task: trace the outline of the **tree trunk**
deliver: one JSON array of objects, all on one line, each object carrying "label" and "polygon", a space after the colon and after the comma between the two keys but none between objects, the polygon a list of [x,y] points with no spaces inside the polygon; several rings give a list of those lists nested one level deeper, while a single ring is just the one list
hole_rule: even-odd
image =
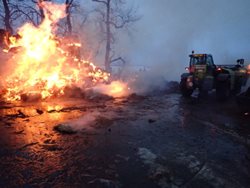
[{"label": "tree trunk", "polygon": [[111,38],[110,21],[110,1],[112,0],[107,0],[106,9],[107,7],[106,14],[106,37],[107,37],[105,53],[105,63],[104,61],[106,71],[111,72],[110,59],[110,53],[111,47],[110,49],[111,43]]},{"label": "tree trunk", "polygon": [[42,23],[45,18],[44,12],[43,8],[41,4],[44,0],[39,0],[38,3],[39,10],[41,19],[40,23]]},{"label": "tree trunk", "polygon": [[73,0],[69,1],[71,0],[66,0],[65,3],[66,7],[66,11],[67,17],[66,18],[67,22],[68,34],[71,35],[72,33],[72,27],[70,15],[70,7],[73,2]]},{"label": "tree trunk", "polygon": [[2,0],[4,8],[5,13],[4,20],[5,26],[7,31],[11,34],[13,33],[13,30],[10,23],[10,12],[7,0]]}]

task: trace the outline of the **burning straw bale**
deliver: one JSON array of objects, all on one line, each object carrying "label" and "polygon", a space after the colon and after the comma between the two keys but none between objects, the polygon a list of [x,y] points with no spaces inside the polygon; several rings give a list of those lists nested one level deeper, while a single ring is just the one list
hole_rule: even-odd
[{"label": "burning straw bale", "polygon": [[[4,62],[4,69],[0,68],[2,75],[1,73],[0,94],[2,89],[6,90],[3,97],[7,101],[14,101],[18,100],[27,101],[31,101],[61,96],[67,93],[67,87],[85,88],[89,79],[93,85],[109,81],[108,80],[110,75],[96,66],[92,63],[77,56],[68,48],[72,46],[80,48],[81,44],[64,39],[60,40],[56,37],[57,23],[66,16],[65,10],[65,6],[54,4],[50,2],[42,2],[45,13],[45,19],[39,26],[35,27],[31,24],[27,23],[18,29],[19,38],[12,36],[10,38],[10,44],[3,52],[12,56],[5,61]],[[19,47],[22,47],[14,53],[11,49]]]},{"label": "burning straw bale", "polygon": [[26,102],[36,102],[41,101],[42,97],[42,95],[38,93],[27,93],[25,94],[21,94],[21,101]]},{"label": "burning straw bale", "polygon": [[[11,101],[36,102],[41,100],[52,99],[56,97],[74,97],[81,98],[85,96],[88,99],[109,99],[119,97],[127,96],[129,89],[127,85],[121,81],[115,81],[111,82],[110,78],[110,74],[86,59],[82,59],[79,54],[81,46],[78,40],[65,37],[57,37],[57,29],[58,22],[66,16],[65,5],[62,5],[43,1],[41,4],[43,7],[45,18],[41,24],[35,27],[29,22],[18,28],[18,35],[14,36],[9,36],[8,40],[10,41],[7,47],[0,53],[2,63],[0,70],[0,97],[7,101]],[[85,91],[85,89],[90,87],[94,88],[95,92]]]}]

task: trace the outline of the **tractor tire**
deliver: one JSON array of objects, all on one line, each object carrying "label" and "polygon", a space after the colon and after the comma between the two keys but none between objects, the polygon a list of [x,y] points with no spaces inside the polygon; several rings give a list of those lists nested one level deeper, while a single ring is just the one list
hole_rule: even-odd
[{"label": "tractor tire", "polygon": [[180,90],[182,94],[183,97],[187,97],[186,98],[191,96],[193,92],[193,89],[191,89],[187,88],[186,79],[182,79],[180,83]]},{"label": "tractor tire", "polygon": [[224,81],[217,81],[216,86],[216,98],[220,101],[226,101],[230,96],[230,81],[228,80]]}]

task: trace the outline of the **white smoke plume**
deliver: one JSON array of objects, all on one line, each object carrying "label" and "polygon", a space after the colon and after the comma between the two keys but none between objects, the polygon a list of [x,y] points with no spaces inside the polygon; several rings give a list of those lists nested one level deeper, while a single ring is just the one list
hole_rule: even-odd
[{"label": "white smoke plume", "polygon": [[90,112],[92,113],[87,113],[83,116],[78,119],[74,120],[75,121],[71,121],[67,123],[65,123],[65,124],[72,128],[72,129],[76,131],[86,130],[90,130],[94,129],[90,126],[93,126],[97,118],[100,114],[101,113],[95,112]]}]

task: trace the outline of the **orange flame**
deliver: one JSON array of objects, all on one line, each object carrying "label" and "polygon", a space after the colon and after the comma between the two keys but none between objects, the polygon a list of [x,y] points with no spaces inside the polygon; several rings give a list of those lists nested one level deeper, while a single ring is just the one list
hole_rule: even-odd
[{"label": "orange flame", "polygon": [[49,2],[43,2],[42,5],[45,15],[44,21],[37,27],[34,26],[28,23],[21,27],[18,33],[21,37],[18,39],[12,36],[10,39],[9,52],[14,48],[18,49],[11,59],[8,61],[9,67],[8,73],[5,77],[1,78],[2,82],[2,86],[6,89],[4,95],[5,100],[12,101],[21,99],[22,94],[40,94],[42,99],[49,98],[55,96],[60,96],[64,94],[64,89],[68,86],[73,86],[82,87],[90,79],[93,83],[98,82],[106,82],[109,78],[109,74],[96,67],[93,63],[86,61],[80,59],[71,53],[71,47],[76,48],[81,47],[81,44],[72,42],[68,44],[62,39],[61,41],[55,37],[56,27],[56,23],[62,18],[66,16],[65,11],[65,5],[60,5]]}]

